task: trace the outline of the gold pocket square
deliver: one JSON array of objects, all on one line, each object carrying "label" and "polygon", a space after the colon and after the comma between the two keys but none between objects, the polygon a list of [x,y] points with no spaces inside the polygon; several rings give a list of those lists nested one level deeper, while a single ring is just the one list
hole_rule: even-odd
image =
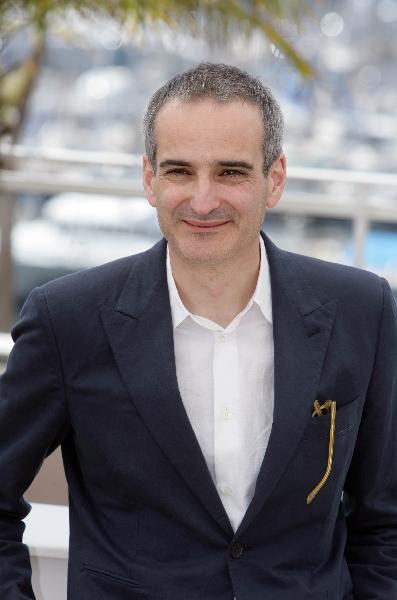
[{"label": "gold pocket square", "polygon": [[314,489],[310,493],[307,497],[307,504],[310,504],[314,499],[326,482],[332,470],[335,434],[336,414],[336,401],[327,400],[321,405],[318,400],[314,401],[312,417],[320,417],[326,414],[331,414],[330,426],[328,457],[327,467],[323,477]]}]

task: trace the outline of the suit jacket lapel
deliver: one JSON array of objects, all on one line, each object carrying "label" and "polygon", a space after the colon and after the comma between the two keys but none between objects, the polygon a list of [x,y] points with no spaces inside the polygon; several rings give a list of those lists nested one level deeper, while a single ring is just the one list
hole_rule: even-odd
[{"label": "suit jacket lapel", "polygon": [[147,253],[135,258],[134,265],[123,291],[115,307],[103,306],[101,312],[103,324],[122,378],[138,411],[154,438],[177,470],[196,495],[200,498],[207,510],[227,533],[232,533],[230,524],[207,467],[202,453],[182,403],[177,383],[173,344],[173,334],[165,267],[166,245],[164,239]]},{"label": "suit jacket lapel", "polygon": [[277,248],[264,235],[271,277],[272,295],[274,348],[274,416],[273,425],[266,453],[258,476],[254,497],[237,532],[237,536],[248,526],[263,507],[292,456],[303,434],[315,397],[337,305],[335,300],[322,304],[310,288],[294,256]]}]

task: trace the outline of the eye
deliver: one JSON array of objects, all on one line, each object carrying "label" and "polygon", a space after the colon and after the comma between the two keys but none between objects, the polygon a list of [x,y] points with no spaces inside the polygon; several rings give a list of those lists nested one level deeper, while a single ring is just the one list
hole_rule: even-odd
[{"label": "eye", "polygon": [[222,176],[231,177],[244,177],[246,176],[246,172],[239,170],[231,168],[229,169],[224,169],[221,173],[220,175]]},{"label": "eye", "polygon": [[189,175],[189,173],[185,168],[179,167],[181,168],[173,168],[166,171],[165,172],[164,174],[167,175],[172,176],[176,176]]}]

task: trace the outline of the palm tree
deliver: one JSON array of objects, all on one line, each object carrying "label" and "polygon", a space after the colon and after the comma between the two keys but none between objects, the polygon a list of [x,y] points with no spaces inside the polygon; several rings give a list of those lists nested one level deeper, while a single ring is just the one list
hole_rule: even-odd
[{"label": "palm tree", "polygon": [[[83,16],[89,17],[95,14],[109,17],[131,29],[132,34],[136,28],[149,24],[164,23],[175,30],[190,31],[193,35],[227,39],[228,35],[237,30],[248,35],[258,30],[287,58],[304,77],[313,77],[313,69],[299,54],[281,32],[280,25],[284,20],[296,24],[310,11],[310,0],[19,0],[0,0],[0,49],[5,46],[12,35],[25,28],[34,31],[34,41],[31,54],[9,70],[2,72],[0,63],[0,138],[5,135],[11,143],[16,143],[25,117],[26,108],[45,50],[45,32],[53,17],[66,15],[72,8]],[[13,196],[5,194],[1,199],[0,210],[1,243],[0,252],[0,330],[8,330],[13,318],[12,311],[13,297],[11,245],[10,239],[13,215]],[[0,168],[13,168],[12,161],[0,157]]]}]

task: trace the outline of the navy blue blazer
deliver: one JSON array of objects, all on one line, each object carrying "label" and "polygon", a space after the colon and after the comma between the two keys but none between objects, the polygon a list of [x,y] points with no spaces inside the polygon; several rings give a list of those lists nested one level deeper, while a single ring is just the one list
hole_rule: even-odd
[{"label": "navy blue blazer", "polygon": [[[269,262],[272,288],[275,360],[275,400],[274,423],[252,501],[237,532],[233,532],[184,409],[178,389],[174,359],[172,326],[166,278],[164,239],[147,252],[56,280],[32,292],[12,333],[15,344],[0,383],[0,600],[32,600],[28,550],[22,543],[22,519],[30,509],[22,497],[46,455],[61,443],[70,499],[70,547],[68,585],[68,600],[232,600],[234,595],[239,600],[392,600],[397,598],[397,344],[396,306],[387,283],[371,273],[281,251],[264,235]],[[332,469],[327,481],[311,504],[305,501],[326,470],[329,446],[330,414],[312,417],[314,401],[336,400],[336,428]]]}]

